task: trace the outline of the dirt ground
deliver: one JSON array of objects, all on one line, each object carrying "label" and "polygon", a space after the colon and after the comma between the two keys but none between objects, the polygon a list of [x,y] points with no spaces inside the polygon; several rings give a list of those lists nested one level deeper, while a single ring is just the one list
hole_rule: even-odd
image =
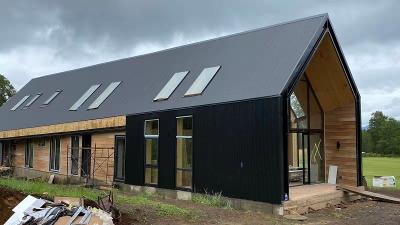
[{"label": "dirt ground", "polygon": [[[345,224],[353,225],[364,224],[377,224],[400,225],[400,204],[395,204],[372,201],[366,199],[347,204],[340,205],[311,213],[305,215],[308,219],[302,222],[283,219],[282,217],[273,216],[255,212],[250,212],[228,209],[215,208],[193,203],[189,201],[182,201],[158,199],[158,200],[181,207],[190,209],[194,215],[188,218],[181,218],[160,216],[151,209],[145,209],[128,206],[122,207],[129,213],[125,213],[120,224],[152,224],[156,225],[167,224],[175,225],[192,224],[210,224],[237,225],[241,224],[246,225],[283,224],[311,224],[315,225],[324,224],[334,225]],[[377,192],[400,198],[400,190],[373,190]]]},{"label": "dirt ground", "polygon": [[[119,225],[144,224],[164,225],[203,224],[237,225],[242,224],[254,225],[271,224],[347,224],[351,225],[364,224],[400,224],[400,205],[366,200],[362,200],[352,203],[338,206],[314,212],[306,215],[309,218],[303,222],[286,220],[281,217],[278,217],[255,212],[250,212],[228,209],[216,208],[194,203],[190,201],[182,201],[166,199],[156,199],[159,201],[175,205],[179,207],[190,209],[191,214],[187,216],[166,216],[160,215],[152,208],[127,205],[120,206],[122,213],[122,220],[118,223]],[[11,209],[26,196],[17,192],[1,189],[0,194],[0,224],[3,224],[11,214]],[[400,191],[382,191],[395,197],[400,197]]]},{"label": "dirt ground", "polygon": [[26,196],[20,193],[12,191],[10,191],[6,189],[1,189],[0,187],[0,224],[4,224],[7,220],[12,214],[12,210],[19,202],[23,200]]},{"label": "dirt ground", "polygon": [[[152,224],[156,225],[167,224],[175,225],[192,224],[210,224],[237,225],[241,224],[248,225],[281,224],[306,224],[321,225],[326,224],[333,225],[346,224],[350,225],[367,224],[391,224],[396,225],[400,224],[400,205],[366,200],[361,200],[356,202],[326,209],[318,211],[305,215],[308,219],[302,222],[287,220],[280,217],[272,216],[259,213],[217,208],[188,204],[187,208],[189,208],[196,212],[196,216],[189,218],[161,217],[149,209],[141,209],[129,207],[130,213],[124,215],[120,224]],[[176,205],[183,206],[182,203],[176,203]]]}]

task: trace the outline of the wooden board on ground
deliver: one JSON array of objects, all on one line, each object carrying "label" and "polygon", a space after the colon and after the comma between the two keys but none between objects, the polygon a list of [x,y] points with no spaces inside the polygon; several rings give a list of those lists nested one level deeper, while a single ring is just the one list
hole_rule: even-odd
[{"label": "wooden board on ground", "polygon": [[83,206],[83,204],[81,198],[65,197],[54,197],[54,203],[61,203],[63,202],[68,204],[72,206]]},{"label": "wooden board on ground", "polygon": [[371,198],[375,200],[377,200],[392,203],[400,204],[400,199],[398,198],[393,197],[385,195],[367,191],[361,190],[355,187],[347,186],[343,185],[339,185],[338,188],[345,191],[350,192],[363,196]]},{"label": "wooden board on ground", "polygon": [[[103,224],[103,220],[101,220],[98,216],[94,215],[93,215],[88,225],[101,225]],[[55,224],[56,225],[63,225],[67,224],[71,217],[69,216],[62,216],[64,217],[60,217]],[[74,220],[72,224],[77,224],[82,218],[82,216],[79,216]]]}]

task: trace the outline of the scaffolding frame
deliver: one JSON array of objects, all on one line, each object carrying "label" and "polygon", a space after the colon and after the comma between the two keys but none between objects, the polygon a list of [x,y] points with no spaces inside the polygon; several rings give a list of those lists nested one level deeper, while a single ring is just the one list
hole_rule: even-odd
[{"label": "scaffolding frame", "polygon": [[[80,180],[84,179],[86,186],[91,186],[93,187],[101,185],[104,186],[111,186],[114,180],[114,158],[115,150],[114,146],[110,147],[99,147],[95,144],[94,146],[90,147],[71,147],[69,144],[67,147],[67,155],[66,159],[67,171],[66,170],[67,178],[67,183],[70,183],[72,177],[79,177],[79,181]],[[72,150],[78,150],[78,157],[76,158],[72,156]],[[72,174],[73,162],[75,163],[76,167],[77,174]],[[86,151],[88,157],[85,159],[83,159],[83,152]],[[96,177],[96,174],[101,176],[103,179]],[[83,174],[87,172],[87,174]]]}]

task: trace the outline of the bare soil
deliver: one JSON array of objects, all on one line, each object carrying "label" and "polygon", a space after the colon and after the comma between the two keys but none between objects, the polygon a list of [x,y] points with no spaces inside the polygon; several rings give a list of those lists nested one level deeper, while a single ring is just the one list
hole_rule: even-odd
[{"label": "bare soil", "polygon": [[17,192],[6,190],[8,189],[1,189],[0,187],[0,224],[4,224],[11,215],[13,214],[12,209],[21,201],[26,197],[25,195]]},{"label": "bare soil", "polygon": [[[201,224],[211,224],[234,225],[244,224],[247,225],[278,224],[346,224],[350,225],[367,224],[400,224],[400,205],[366,200],[362,200],[352,203],[329,208],[305,215],[309,218],[303,222],[286,220],[281,217],[278,217],[255,212],[251,212],[228,209],[217,208],[191,202],[157,198],[156,200],[188,209],[192,212],[189,216],[172,216],[160,215],[153,208],[128,205],[119,205],[122,212],[122,219],[117,224],[121,225],[142,224],[166,225]],[[0,188],[0,224],[3,224],[11,214],[12,208],[26,196],[20,193],[3,189]],[[400,197],[400,191],[392,190],[379,190],[379,192],[396,197]]]}]

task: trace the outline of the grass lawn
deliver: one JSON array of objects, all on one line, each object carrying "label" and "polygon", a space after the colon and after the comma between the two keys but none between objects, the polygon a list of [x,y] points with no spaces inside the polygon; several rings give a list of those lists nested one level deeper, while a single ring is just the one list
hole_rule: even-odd
[{"label": "grass lawn", "polygon": [[[65,197],[81,197],[83,196],[92,200],[96,200],[99,195],[107,194],[107,192],[95,189],[92,189],[74,185],[67,185],[49,184],[45,182],[37,181],[28,181],[20,179],[10,178],[0,178],[0,187],[9,189],[21,192],[25,194],[29,194],[44,197],[48,199],[52,199],[56,196]],[[115,200],[118,205],[122,206],[127,204],[130,205],[136,205],[150,207],[154,209],[160,215],[190,216],[190,210],[173,205],[160,202],[152,198],[152,196],[144,194],[130,195],[125,194],[117,190],[113,190]]]},{"label": "grass lawn", "polygon": [[364,157],[363,160],[363,175],[365,176],[368,183],[368,186],[372,186],[372,180],[373,176],[395,176],[396,178],[396,184],[398,189],[400,189],[400,184],[399,186],[400,178],[400,159],[399,157],[395,158],[383,157]]}]

